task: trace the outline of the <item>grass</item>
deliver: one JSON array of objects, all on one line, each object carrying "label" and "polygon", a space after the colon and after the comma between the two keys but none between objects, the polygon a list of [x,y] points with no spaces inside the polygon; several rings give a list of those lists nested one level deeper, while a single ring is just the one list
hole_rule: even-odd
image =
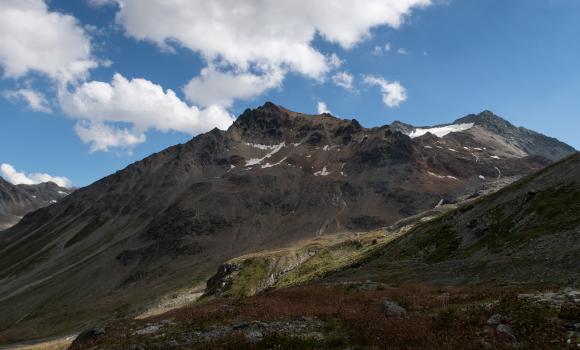
[{"label": "grass", "polygon": [[224,296],[237,297],[249,296],[256,293],[266,281],[271,270],[271,263],[267,257],[260,257],[256,256],[241,261],[240,266],[241,266],[241,270],[234,280],[231,287]]},{"label": "grass", "polygon": [[300,243],[290,248],[261,252],[237,258],[227,263],[237,265],[239,273],[233,275],[233,280],[230,288],[222,296],[239,297],[249,296],[268,288],[282,288],[306,283],[322,278],[331,273],[361,262],[374,253],[381,250],[384,246],[407,231],[402,230],[393,234],[387,235],[381,231],[375,231],[363,234],[346,234],[323,237],[313,240]]}]

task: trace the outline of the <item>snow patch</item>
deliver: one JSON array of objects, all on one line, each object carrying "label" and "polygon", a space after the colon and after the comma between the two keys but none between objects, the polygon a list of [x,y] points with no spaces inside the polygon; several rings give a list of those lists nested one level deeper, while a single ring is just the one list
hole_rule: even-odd
[{"label": "snow patch", "polygon": [[49,202],[50,204],[54,204],[57,203],[57,200],[50,200]]},{"label": "snow patch", "polygon": [[453,176],[447,175],[448,176],[440,175],[436,174],[430,171],[428,171],[428,174],[434,177],[435,177],[442,179],[446,179],[444,178],[450,179],[457,180],[459,179]]},{"label": "snow patch", "polygon": [[63,191],[58,191],[58,194],[66,196],[68,195],[68,193]]},{"label": "snow patch", "polygon": [[492,156],[491,157],[491,158],[498,159],[498,160],[501,159],[499,156],[494,155]]},{"label": "snow patch", "polygon": [[454,152],[459,152],[457,150],[450,148],[448,148],[448,150]]},{"label": "snow patch", "polygon": [[279,162],[278,160],[278,162],[273,164],[267,163],[261,166],[263,168],[269,168],[279,165],[287,159],[287,157],[282,158]]},{"label": "snow patch", "polygon": [[408,136],[412,138],[420,137],[428,133],[430,133],[438,137],[442,137],[450,133],[455,132],[459,132],[467,130],[473,127],[475,123],[467,123],[463,124],[454,124],[440,127],[428,128],[423,129],[419,128],[412,131]]},{"label": "snow patch", "polygon": [[424,148],[428,149],[432,149],[432,146],[424,146]]},{"label": "snow patch", "polygon": [[257,144],[244,142],[245,145],[251,147],[263,150],[272,150],[277,148],[281,145],[284,145],[284,143],[277,145],[273,145]]},{"label": "snow patch", "polygon": [[330,172],[328,172],[326,166],[320,171],[318,171],[314,173],[314,176],[326,176],[330,174]]},{"label": "snow patch", "polygon": [[[262,149],[271,150],[268,154],[261,158],[252,158],[246,161],[246,167],[260,164],[260,163],[266,159],[271,157],[279,151],[285,146],[285,145],[284,141],[283,143],[276,145],[271,146],[269,145],[253,145],[254,147]],[[262,146],[266,147],[268,148],[259,148]],[[247,145],[251,145],[253,144],[249,144]]]},{"label": "snow patch", "polygon": [[481,180],[485,180],[486,179],[483,175],[479,175],[479,177]]}]

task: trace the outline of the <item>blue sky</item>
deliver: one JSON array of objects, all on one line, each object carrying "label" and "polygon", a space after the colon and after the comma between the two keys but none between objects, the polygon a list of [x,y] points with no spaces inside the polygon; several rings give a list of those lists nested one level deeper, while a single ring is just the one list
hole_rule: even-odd
[{"label": "blue sky", "polygon": [[[260,9],[268,18],[246,14],[240,23],[232,23],[232,18],[222,18],[226,30],[244,32],[230,45],[216,32],[205,28],[203,2],[187,1],[168,8],[153,0],[93,0],[79,1],[5,0],[0,9],[15,16],[0,16],[0,41],[6,42],[7,34],[17,38],[22,50],[0,43],[0,119],[0,163],[11,164],[22,181],[35,181],[37,173],[68,177],[74,186],[83,186],[175,143],[186,142],[194,135],[216,126],[224,128],[247,107],[256,107],[269,100],[301,112],[316,113],[320,101],[335,115],[358,120],[367,127],[385,124],[397,119],[420,126],[446,123],[470,113],[489,109],[515,124],[551,135],[580,149],[580,39],[580,2],[567,0],[455,0],[445,1],[411,0],[366,0],[386,15],[382,18],[363,9],[328,9],[335,0],[325,0],[314,6],[278,10],[274,7]],[[293,33],[294,20],[316,32],[310,39],[307,32]],[[353,77],[348,87],[336,85],[339,74]],[[116,96],[111,101],[99,99],[105,91]],[[199,20],[201,33],[188,28]],[[189,11],[192,16],[164,22]],[[227,0],[214,2],[229,8]],[[263,48],[269,45],[277,50],[272,53]],[[152,107],[141,102],[153,99]],[[250,10],[256,1],[247,1]],[[26,23],[19,19],[18,14],[25,16]]]}]

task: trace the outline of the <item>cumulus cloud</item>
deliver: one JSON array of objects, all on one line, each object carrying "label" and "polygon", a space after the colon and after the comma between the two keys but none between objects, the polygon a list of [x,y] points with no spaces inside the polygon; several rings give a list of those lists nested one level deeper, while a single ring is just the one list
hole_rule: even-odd
[{"label": "cumulus cloud", "polygon": [[343,72],[338,72],[333,75],[332,78],[332,82],[336,85],[343,88],[348,90],[352,90],[354,78],[353,75],[347,72],[341,71]]},{"label": "cumulus cloud", "polygon": [[[186,104],[171,89],[165,90],[160,86],[145,79],[135,79],[129,80],[120,74],[115,74],[111,83],[95,81],[86,82],[78,86],[72,91],[61,91],[59,95],[59,101],[64,112],[72,117],[91,122],[77,125],[75,129],[83,141],[91,144],[91,151],[103,151],[113,147],[129,148],[137,144],[145,141],[144,131],[153,129],[165,132],[170,131],[178,131],[188,133],[192,135],[210,130],[215,127],[226,129],[233,122],[234,118],[220,106],[213,105],[203,109]],[[104,123],[130,123],[132,129],[114,129]],[[100,136],[103,140],[97,141]]]},{"label": "cumulus cloud", "polygon": [[284,72],[276,67],[264,69],[264,73],[259,75],[248,72],[237,73],[233,72],[225,72],[218,70],[214,67],[207,67],[202,70],[200,76],[192,78],[184,88],[184,93],[189,101],[203,106],[218,105],[225,107],[230,107],[236,98],[247,99],[255,98],[270,89],[280,87],[284,78]]},{"label": "cumulus cloud", "polygon": [[146,141],[146,135],[143,133],[135,133],[134,131],[124,128],[116,128],[97,122],[93,122],[81,121],[75,125],[75,130],[80,139],[85,143],[90,145],[90,152],[93,153],[99,151],[108,151],[112,148],[128,149],[129,151],[135,146]]},{"label": "cumulus cloud", "polygon": [[0,63],[5,77],[14,78],[19,78],[32,71],[41,73],[53,79],[61,81],[69,81],[85,77],[89,70],[98,66],[98,61],[92,56],[90,39],[74,17],[49,10],[44,0],[2,0],[0,5]]},{"label": "cumulus cloud", "polygon": [[50,104],[44,94],[38,91],[36,91],[30,88],[21,88],[23,89],[11,90],[6,90],[2,92],[2,96],[8,100],[14,102],[22,101],[26,103],[31,110],[46,113],[51,113],[52,111]]},{"label": "cumulus cloud", "polygon": [[320,100],[317,104],[317,110],[318,114],[321,114],[326,113],[331,114],[331,112],[328,108],[325,102],[321,101]]},{"label": "cumulus cloud", "polygon": [[400,83],[396,81],[392,82],[388,81],[381,77],[369,75],[364,77],[364,82],[368,85],[373,86],[377,86],[381,89],[382,93],[383,103],[389,107],[396,107],[398,106],[407,99],[407,94],[406,90]]},{"label": "cumulus cloud", "polygon": [[[341,66],[342,62],[336,54],[325,55],[312,45],[316,36],[347,49],[370,37],[371,29],[380,26],[398,28],[413,9],[430,5],[432,0],[371,0],[346,2],[342,0],[298,0],[294,1],[260,0],[239,1],[235,0],[179,0],[169,1],[147,0],[115,0],[119,4],[116,19],[130,37],[153,42],[167,51],[179,46],[201,54],[209,67],[198,77],[194,77],[185,89],[188,99],[204,105],[218,102],[229,106],[235,98],[251,98],[279,84],[279,76],[272,78],[269,71],[274,67],[283,74],[290,71],[321,81],[329,72]],[[219,81],[224,83],[225,98],[218,98],[214,92]],[[106,0],[92,0],[92,4],[111,3]],[[232,71],[217,70],[212,66],[228,67]]]},{"label": "cumulus cloud", "polygon": [[408,54],[408,51],[406,49],[402,48],[398,48],[397,50],[397,54],[404,55]]},{"label": "cumulus cloud", "polygon": [[25,184],[29,185],[42,183],[47,182],[52,182],[62,187],[69,187],[73,184],[68,178],[61,176],[52,176],[48,174],[44,173],[35,173],[27,174],[22,172],[18,172],[12,165],[6,163],[0,164],[0,172],[5,179],[9,182],[15,185],[21,184]]}]

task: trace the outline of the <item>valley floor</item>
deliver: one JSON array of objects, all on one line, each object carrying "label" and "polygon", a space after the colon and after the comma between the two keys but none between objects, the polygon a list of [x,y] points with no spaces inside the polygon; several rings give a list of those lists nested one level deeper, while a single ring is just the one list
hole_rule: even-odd
[{"label": "valley floor", "polygon": [[439,287],[423,285],[411,285],[394,287],[372,282],[365,283],[320,284],[269,291],[247,298],[208,298],[186,307],[147,319],[116,321],[83,333],[70,349],[348,349],[506,349],[513,348],[536,349],[580,348],[580,292],[570,289],[541,287],[535,288],[477,286],[463,287]]}]

